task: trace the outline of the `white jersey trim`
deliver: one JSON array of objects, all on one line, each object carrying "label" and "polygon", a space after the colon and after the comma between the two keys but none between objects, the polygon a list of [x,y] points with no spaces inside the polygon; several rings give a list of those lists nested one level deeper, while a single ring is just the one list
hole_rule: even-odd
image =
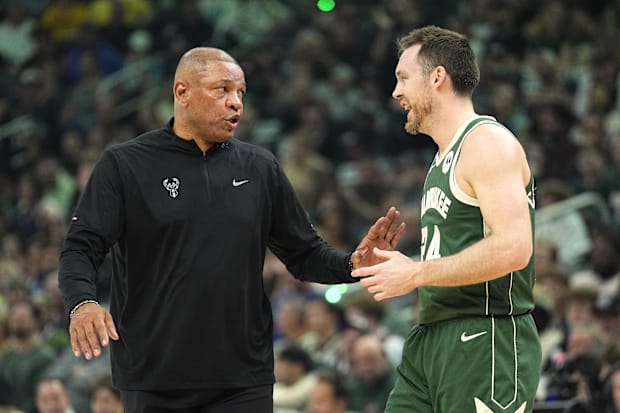
[{"label": "white jersey trim", "polygon": [[513,382],[514,384],[513,397],[511,401],[504,405],[498,400],[495,397],[495,321],[495,317],[491,317],[492,327],[492,367],[491,390],[491,401],[504,410],[506,409],[516,402],[518,393],[518,364],[517,341],[517,337],[516,324],[513,316],[510,316],[513,328],[513,351],[514,371]]},{"label": "white jersey trim", "polygon": [[479,207],[479,203],[477,198],[471,196],[464,192],[457,183],[455,171],[456,167],[463,143],[469,134],[477,127],[484,124],[491,123],[499,126],[499,124],[494,117],[487,116],[481,116],[467,122],[462,126],[460,127],[452,141],[451,146],[460,136],[466,127],[472,120],[479,119],[484,119],[469,130],[463,137],[458,148],[455,149],[454,159],[451,166],[449,179],[450,189],[456,199],[465,204],[470,206]]}]

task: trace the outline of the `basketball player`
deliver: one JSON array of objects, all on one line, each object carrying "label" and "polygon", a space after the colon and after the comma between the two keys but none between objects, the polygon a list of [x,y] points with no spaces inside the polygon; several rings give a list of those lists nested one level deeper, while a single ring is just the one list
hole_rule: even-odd
[{"label": "basketball player", "polygon": [[421,261],[415,261],[396,251],[375,251],[387,261],[353,271],[353,276],[366,277],[360,281],[378,301],[402,295],[417,289],[420,302],[419,323],[407,337],[397,379],[387,405],[387,413],[463,413],[518,413],[531,412],[541,369],[541,347],[532,315],[534,275],[533,269],[534,183],[523,148],[512,133],[490,116],[479,116],[473,108],[472,94],[479,81],[479,70],[471,47],[466,37],[458,33],[432,26],[414,30],[399,40],[400,57],[395,72],[397,83],[392,95],[407,112],[406,130],[411,134],[426,133],[439,147],[424,184],[421,211]]}]

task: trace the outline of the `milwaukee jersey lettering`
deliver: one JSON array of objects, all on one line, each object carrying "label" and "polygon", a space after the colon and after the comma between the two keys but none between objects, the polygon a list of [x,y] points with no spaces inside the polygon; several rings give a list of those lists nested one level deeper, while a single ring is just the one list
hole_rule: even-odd
[{"label": "milwaukee jersey lettering", "polygon": [[[474,128],[484,123],[493,123],[501,126],[494,118],[487,116],[480,116],[460,127],[452,141],[442,156],[436,155],[430,167],[426,178],[421,205],[421,259],[425,261],[455,254],[480,240],[488,234],[477,200],[461,190],[456,183],[455,170],[463,142]],[[420,323],[423,324],[466,316],[517,315],[531,311],[534,306],[532,292],[535,277],[532,257],[526,268],[485,283],[459,287],[419,287],[420,309]],[[534,185],[532,177],[524,191],[528,197],[533,235],[534,225]]]}]

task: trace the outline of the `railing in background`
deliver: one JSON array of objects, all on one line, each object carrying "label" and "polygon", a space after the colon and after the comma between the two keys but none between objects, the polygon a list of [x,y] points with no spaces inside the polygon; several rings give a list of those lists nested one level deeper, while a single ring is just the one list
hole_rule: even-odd
[{"label": "railing in background", "polygon": [[536,239],[547,239],[554,242],[558,247],[559,262],[568,269],[573,269],[581,265],[591,247],[591,226],[596,225],[608,226],[613,224],[610,210],[604,199],[598,192],[584,192],[536,211],[536,229],[535,233]]}]

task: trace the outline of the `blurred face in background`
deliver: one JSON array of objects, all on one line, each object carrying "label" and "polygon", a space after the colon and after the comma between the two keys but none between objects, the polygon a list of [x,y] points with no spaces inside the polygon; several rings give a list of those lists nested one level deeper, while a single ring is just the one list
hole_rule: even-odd
[{"label": "blurred face in background", "polygon": [[39,413],[64,413],[70,406],[69,398],[61,381],[57,379],[52,379],[50,380],[44,380],[37,385],[36,394],[36,406]]},{"label": "blurred face in background", "polygon": [[308,405],[308,413],[344,413],[346,410],[346,402],[343,400],[335,396],[332,386],[329,382],[323,381],[319,381],[310,394]]},{"label": "blurred face in background", "polygon": [[384,352],[380,341],[377,336],[362,336],[356,340],[353,346],[352,357],[351,361],[354,374],[367,383],[373,383],[378,381],[385,375],[388,362]]},{"label": "blurred face in background", "polygon": [[17,302],[11,307],[8,320],[9,334],[21,341],[27,340],[36,333],[38,327],[32,306],[26,302]]},{"label": "blurred face in background", "polygon": [[91,407],[92,413],[123,413],[123,406],[119,394],[108,387],[102,387],[95,388],[91,396]]}]

